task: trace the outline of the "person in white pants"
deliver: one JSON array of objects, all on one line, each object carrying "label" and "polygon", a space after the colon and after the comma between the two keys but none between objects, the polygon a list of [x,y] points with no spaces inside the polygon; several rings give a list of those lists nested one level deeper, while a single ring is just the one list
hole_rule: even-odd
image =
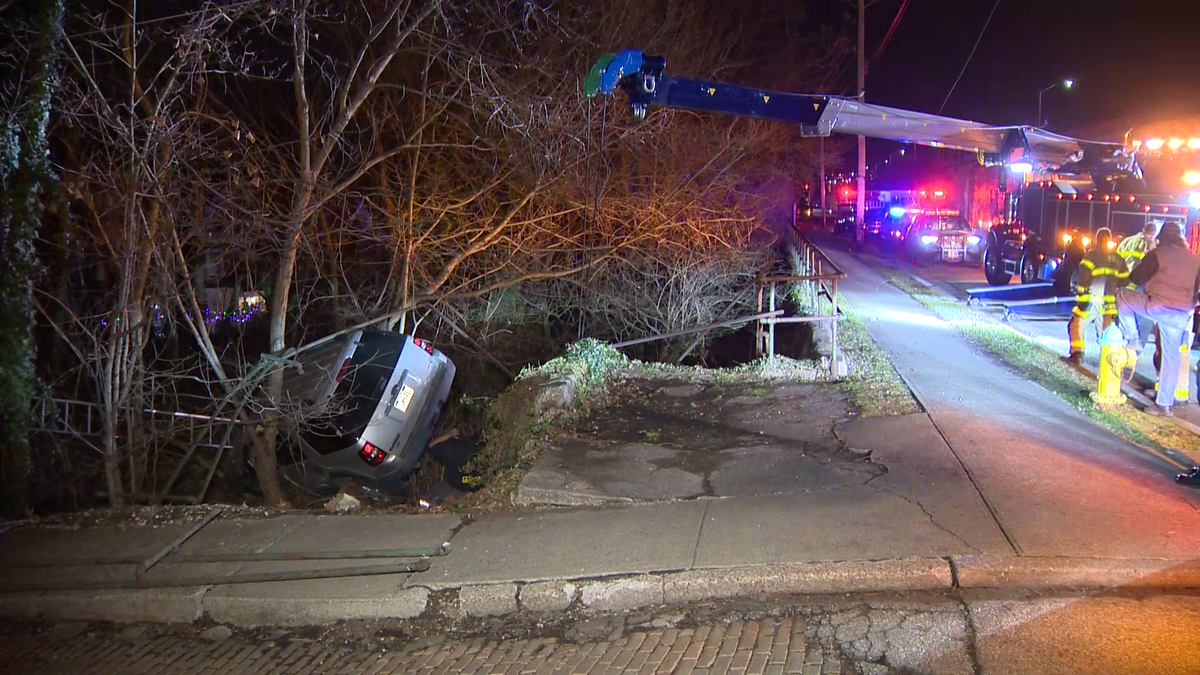
[{"label": "person in white pants", "polygon": [[1200,259],[1188,250],[1177,225],[1170,223],[1164,225],[1159,236],[1159,245],[1148,253],[1130,274],[1129,281],[1136,286],[1144,286],[1145,292],[1124,288],[1118,289],[1116,296],[1119,324],[1129,349],[1140,353],[1142,344],[1137,325],[1137,317],[1144,317],[1159,325],[1163,363],[1160,370],[1158,392],[1154,409],[1148,410],[1151,414],[1169,415],[1180,371],[1180,347],[1189,328],[1200,288]]},{"label": "person in white pants", "polygon": [[[1140,353],[1142,342],[1137,325],[1137,317],[1144,317],[1158,324],[1162,358],[1155,405],[1145,411],[1150,414],[1170,416],[1180,373],[1181,346],[1190,326],[1200,290],[1200,259],[1189,251],[1177,224],[1169,223],[1163,226],[1159,235],[1158,246],[1149,252],[1130,274],[1129,281],[1136,286],[1144,286],[1145,292],[1124,288],[1118,289],[1116,296],[1119,326],[1130,350]],[[1181,483],[1200,486],[1200,467],[1196,467],[1176,479]]]}]

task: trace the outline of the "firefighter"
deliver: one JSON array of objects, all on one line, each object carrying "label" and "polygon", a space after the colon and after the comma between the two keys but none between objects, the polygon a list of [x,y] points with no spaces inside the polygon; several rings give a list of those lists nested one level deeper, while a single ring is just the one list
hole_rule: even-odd
[{"label": "firefighter", "polygon": [[1162,221],[1155,220],[1147,223],[1139,234],[1132,235],[1124,238],[1117,247],[1117,252],[1125,261],[1127,267],[1131,272],[1136,266],[1155,245],[1155,238]]},{"label": "firefighter", "polygon": [[1077,366],[1080,362],[1085,348],[1084,328],[1100,321],[1100,332],[1114,322],[1117,314],[1115,294],[1118,286],[1129,274],[1123,257],[1116,253],[1116,245],[1108,228],[1100,228],[1095,235],[1095,246],[1085,254],[1079,265],[1076,289],[1076,305],[1068,325],[1070,344],[1070,354],[1066,359]]},{"label": "firefighter", "polygon": [[1122,288],[1116,293],[1120,327],[1127,342],[1127,348],[1135,353],[1140,351],[1142,344],[1136,321],[1137,317],[1145,317],[1157,324],[1162,356],[1155,406],[1147,409],[1148,413],[1163,416],[1170,416],[1180,373],[1180,349],[1191,322],[1200,286],[1200,259],[1189,251],[1177,224],[1169,223],[1162,226],[1157,247],[1145,256],[1128,278],[1131,283],[1145,287],[1145,292]]}]

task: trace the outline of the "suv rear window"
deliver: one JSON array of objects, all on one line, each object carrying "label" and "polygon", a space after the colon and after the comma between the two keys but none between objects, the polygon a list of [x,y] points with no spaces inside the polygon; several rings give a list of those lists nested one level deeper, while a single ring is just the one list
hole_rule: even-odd
[{"label": "suv rear window", "polygon": [[320,454],[325,455],[345,449],[362,435],[370,421],[393,373],[406,340],[404,335],[377,331],[363,331],[359,344],[351,358],[347,374],[337,387],[330,404],[331,414],[324,415],[301,424],[301,435]]}]

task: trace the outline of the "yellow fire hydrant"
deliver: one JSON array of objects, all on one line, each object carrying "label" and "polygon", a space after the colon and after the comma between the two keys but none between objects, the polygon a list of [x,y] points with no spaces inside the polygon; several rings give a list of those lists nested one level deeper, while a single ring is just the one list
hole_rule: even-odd
[{"label": "yellow fire hydrant", "polygon": [[1127,366],[1131,366],[1129,352],[1126,348],[1124,337],[1119,328],[1113,324],[1104,330],[1100,339],[1100,365],[1097,377],[1097,390],[1090,395],[1097,407],[1108,408],[1119,406],[1126,401],[1126,396],[1121,391],[1123,369]]}]

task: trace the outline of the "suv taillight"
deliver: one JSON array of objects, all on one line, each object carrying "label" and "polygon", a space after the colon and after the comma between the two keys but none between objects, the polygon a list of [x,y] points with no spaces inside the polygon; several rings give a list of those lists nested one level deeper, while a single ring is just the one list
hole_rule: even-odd
[{"label": "suv taillight", "polygon": [[388,457],[388,453],[378,448],[369,442],[365,442],[364,447],[360,450],[359,454],[362,459],[371,466],[377,466],[384,462]]},{"label": "suv taillight", "polygon": [[343,380],[347,373],[351,362],[351,358],[346,358],[341,365],[337,374],[336,379],[337,382],[341,382]]},{"label": "suv taillight", "polygon": [[430,342],[414,337],[413,342],[416,346],[421,348],[425,350],[428,354],[433,355],[433,346]]}]

